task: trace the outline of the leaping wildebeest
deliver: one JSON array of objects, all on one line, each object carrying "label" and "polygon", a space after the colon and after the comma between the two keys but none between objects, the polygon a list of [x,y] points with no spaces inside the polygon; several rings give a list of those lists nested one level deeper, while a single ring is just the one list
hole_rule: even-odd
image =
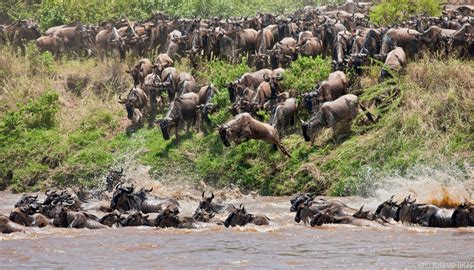
[{"label": "leaping wildebeest", "polygon": [[281,143],[279,138],[278,133],[275,128],[268,124],[259,121],[255,119],[248,113],[241,113],[228,122],[222,126],[218,126],[219,128],[219,134],[222,141],[225,146],[229,147],[231,140],[237,144],[247,141],[251,139],[262,140],[273,144],[275,150],[277,148],[285,155],[290,157],[289,153]]}]

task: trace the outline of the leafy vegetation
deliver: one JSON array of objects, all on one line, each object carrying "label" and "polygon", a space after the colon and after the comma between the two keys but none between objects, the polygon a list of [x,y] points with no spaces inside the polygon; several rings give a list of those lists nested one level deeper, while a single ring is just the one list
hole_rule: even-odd
[{"label": "leafy vegetation", "polygon": [[411,17],[420,14],[425,14],[431,16],[440,16],[442,9],[442,5],[446,2],[442,0],[419,0],[415,1],[409,0],[380,0],[375,6],[369,15],[372,22],[378,25],[382,25],[395,24],[405,21]]},{"label": "leafy vegetation", "polygon": [[184,17],[194,17],[207,18],[213,16],[219,16],[228,17],[235,16],[239,17],[248,16],[254,16],[256,11],[265,12],[270,12],[276,14],[285,14],[308,5],[327,4],[341,4],[344,0],[275,0],[270,2],[263,0],[246,0],[242,1],[232,0],[227,1],[217,0],[120,0],[111,1],[95,0],[86,1],[64,0],[47,0],[37,1],[15,0],[10,0],[0,3],[0,13],[6,14],[11,20],[33,18],[37,20],[43,30],[53,26],[79,21],[83,23],[97,24],[105,21],[126,18],[133,20],[144,20],[150,18],[151,14],[156,11],[162,11],[171,16]]}]

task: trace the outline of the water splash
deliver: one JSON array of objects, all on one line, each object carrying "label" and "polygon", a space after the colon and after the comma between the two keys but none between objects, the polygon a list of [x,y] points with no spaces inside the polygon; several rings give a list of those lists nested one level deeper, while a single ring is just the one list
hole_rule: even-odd
[{"label": "water splash", "polygon": [[448,166],[435,168],[427,166],[419,166],[415,167],[402,176],[399,174],[393,174],[389,176],[385,176],[382,180],[377,183],[373,196],[381,201],[387,200],[390,196],[395,195],[395,199],[400,201],[411,193],[412,197],[417,198],[417,202],[424,203],[429,203],[445,207],[454,207],[467,200],[472,200],[474,192],[474,185],[473,170],[468,166],[463,170],[458,167],[446,165]]}]

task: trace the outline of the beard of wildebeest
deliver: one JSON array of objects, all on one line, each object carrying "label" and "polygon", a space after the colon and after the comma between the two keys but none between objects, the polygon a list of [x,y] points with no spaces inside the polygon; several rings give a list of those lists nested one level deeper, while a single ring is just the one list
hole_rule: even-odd
[{"label": "beard of wildebeest", "polygon": [[309,124],[307,123],[302,123],[302,130],[304,139],[306,142],[310,142],[311,140],[311,139],[308,134],[309,126]]},{"label": "beard of wildebeest", "polygon": [[134,111],[133,104],[127,100],[126,104],[125,105],[127,113],[127,116],[129,120],[132,120],[133,118]]},{"label": "beard of wildebeest", "polygon": [[235,102],[236,98],[237,89],[235,84],[233,83],[229,83],[227,87],[230,101],[233,103]]},{"label": "beard of wildebeest", "polygon": [[225,127],[221,127],[219,130],[219,134],[221,139],[223,143],[226,147],[230,147],[231,144],[230,143],[227,137],[227,128]]},{"label": "beard of wildebeest", "polygon": [[166,119],[160,122],[160,127],[164,140],[168,140],[170,139],[169,130],[169,120]]}]

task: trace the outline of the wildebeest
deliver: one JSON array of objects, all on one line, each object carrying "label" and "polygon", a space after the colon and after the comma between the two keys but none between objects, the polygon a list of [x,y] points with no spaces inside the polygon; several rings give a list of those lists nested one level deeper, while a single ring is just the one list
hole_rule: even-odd
[{"label": "wildebeest", "polygon": [[3,32],[10,43],[13,46],[15,54],[19,46],[22,54],[20,55],[24,56],[26,52],[26,48],[24,42],[24,41],[35,40],[41,36],[38,25],[34,23],[30,20],[18,20],[8,25],[3,28]]},{"label": "wildebeest", "polygon": [[396,221],[399,221],[400,206],[395,202],[393,200],[393,195],[390,199],[384,202],[378,206],[374,214],[377,218],[390,219],[392,219]]},{"label": "wildebeest", "polygon": [[384,36],[383,41],[380,52],[381,55],[387,55],[395,46],[402,47],[403,49],[410,59],[414,59],[417,55],[421,40],[421,34],[417,31],[412,29],[404,28],[393,28],[388,30]]},{"label": "wildebeest", "polygon": [[192,218],[196,221],[201,222],[209,222],[215,215],[215,213],[213,212],[209,213],[202,209],[198,209],[200,208],[196,209],[194,213],[193,214]]},{"label": "wildebeest", "polygon": [[83,212],[75,212],[67,209],[63,207],[59,207],[56,211],[57,211],[55,215],[53,220],[53,224],[57,227],[72,228],[78,228],[99,229],[106,228],[108,227],[100,223],[89,217],[89,215]]},{"label": "wildebeest", "polygon": [[314,216],[322,211],[326,211],[332,215],[339,217],[346,216],[352,216],[357,211],[338,200],[321,198],[311,199],[305,200],[304,202],[300,203],[297,209],[295,217],[295,221],[298,222],[303,221],[306,225],[308,221]]},{"label": "wildebeest", "polygon": [[144,86],[144,81],[146,76],[152,72],[153,65],[149,59],[144,58],[139,61],[134,67],[129,70],[125,70],[128,74],[129,72],[133,79],[134,85],[136,88],[139,84],[141,88],[142,87]]},{"label": "wildebeest", "polygon": [[287,37],[276,43],[270,51],[270,59],[272,70],[280,67],[287,67],[292,61],[296,59],[296,43],[297,43],[295,39],[291,37]]},{"label": "wildebeest", "polygon": [[205,197],[205,191],[202,192],[202,197],[201,202],[200,202],[196,211],[201,210],[203,210],[208,213],[222,213],[225,209],[225,205],[213,202],[212,202],[214,198],[214,192],[213,194],[212,192],[210,197]]},{"label": "wildebeest", "polygon": [[155,227],[165,228],[169,227],[176,228],[185,228],[189,229],[194,228],[196,227],[195,222],[195,220],[191,217],[179,217],[177,212],[176,211],[172,211],[169,209],[164,209],[156,218],[154,222]]},{"label": "wildebeest", "polygon": [[333,101],[329,101],[322,104],[318,112],[307,122],[302,122],[302,130],[305,141],[313,143],[318,133],[324,128],[332,128],[334,137],[338,140],[338,134],[336,134],[336,124],[344,122],[348,123],[356,117],[359,111],[359,106],[363,109],[370,120],[373,121],[372,116],[359,104],[357,96],[351,94],[347,94]]},{"label": "wildebeest", "polygon": [[235,81],[228,84],[227,88],[229,92],[229,97],[231,102],[235,102],[238,96],[240,96],[246,88],[251,88],[249,89],[254,90],[265,80],[264,76],[271,76],[273,70],[267,69],[262,69],[252,73],[247,73],[243,74],[240,78]]},{"label": "wildebeest", "polygon": [[323,224],[331,223],[342,224],[347,224],[357,226],[378,226],[382,224],[365,219],[359,218],[357,218],[351,215],[338,216],[334,214],[327,210],[323,210],[325,211],[321,211],[312,217],[310,224],[312,226],[320,226]]},{"label": "wildebeest", "polygon": [[474,205],[468,203],[464,203],[456,207],[451,217],[452,221],[452,225],[455,227],[461,227],[474,226]]},{"label": "wildebeest", "polygon": [[219,134],[222,141],[225,146],[229,147],[231,140],[237,144],[238,144],[251,139],[262,140],[268,142],[272,144],[280,150],[286,156],[290,157],[289,153],[281,143],[279,138],[278,133],[271,125],[261,122],[255,119],[248,113],[241,113],[228,122],[222,126],[219,126]]},{"label": "wildebeest", "polygon": [[11,220],[16,223],[27,227],[44,227],[50,225],[52,225],[52,221],[47,218],[47,217],[40,213],[34,213],[30,215],[22,209],[20,208],[15,208],[10,214],[10,220]]},{"label": "wildebeest", "polygon": [[193,127],[197,120],[197,107],[199,103],[199,95],[195,93],[191,92],[175,98],[171,104],[169,109],[164,119],[160,123],[160,128],[162,132],[164,140],[169,140],[171,131],[174,129],[177,144],[179,141],[179,127],[186,125],[186,132],[188,132],[192,125]]},{"label": "wildebeest", "polygon": [[7,216],[1,215],[0,216],[0,232],[5,234],[17,232],[23,232],[28,231],[30,230],[26,227],[16,223],[10,220]]},{"label": "wildebeest", "polygon": [[112,53],[118,55],[121,60],[125,59],[126,53],[127,48],[124,40],[118,33],[117,29],[114,27],[109,27],[109,28],[101,30],[96,34],[95,39],[95,45],[98,52],[100,58],[104,58],[107,54],[107,52],[112,51]]},{"label": "wildebeest", "polygon": [[290,208],[290,212],[296,212],[298,209],[299,205],[306,202],[307,201],[311,201],[314,199],[314,195],[308,194],[309,193],[304,193],[302,194],[298,194],[292,197],[290,200],[291,207]]},{"label": "wildebeest", "polygon": [[120,224],[121,218],[122,220],[121,214],[116,211],[107,214],[98,220],[98,222],[109,227],[118,226],[122,225]]},{"label": "wildebeest", "polygon": [[124,175],[124,171],[122,167],[121,166],[120,170],[110,169],[106,177],[106,189],[108,192],[112,192],[114,187],[115,186],[122,181],[121,180],[121,179]]},{"label": "wildebeest", "polygon": [[212,84],[210,84],[200,88],[198,92],[199,100],[199,104],[197,108],[198,108],[200,119],[201,117],[201,122],[204,121],[209,125],[207,126],[211,126],[211,120],[209,119],[209,115],[213,112],[215,108],[214,104],[211,103],[211,98],[218,93],[218,89]]},{"label": "wildebeest", "polygon": [[322,54],[323,49],[323,45],[321,40],[313,37],[308,39],[303,43],[300,45],[296,46],[296,49],[298,53],[302,56],[310,57],[314,57]]},{"label": "wildebeest", "polygon": [[399,72],[405,64],[406,62],[406,55],[402,47],[395,47],[395,49],[391,51],[390,52],[387,56],[384,66],[381,71],[380,78],[380,80],[384,80],[384,79],[392,77],[391,72]]},{"label": "wildebeest", "polygon": [[42,36],[37,39],[36,40],[36,45],[41,52],[49,51],[50,52],[55,56],[59,55],[61,52],[65,50],[64,40],[60,38],[55,35],[49,35],[47,36]]},{"label": "wildebeest", "polygon": [[23,207],[27,207],[38,202],[38,195],[32,196],[34,195],[23,194],[21,198],[16,202],[14,206],[17,208]]},{"label": "wildebeest", "polygon": [[115,190],[110,204],[111,208],[120,212],[130,211],[131,210],[140,211],[146,214],[149,213],[157,213],[161,211],[166,208],[176,209],[180,205],[177,201],[173,199],[159,200],[153,200],[148,198],[148,194],[153,190],[151,189],[148,190],[143,188],[138,191],[139,192],[134,192],[134,186],[124,187],[122,185],[118,185]]},{"label": "wildebeest", "polygon": [[173,60],[171,58],[168,54],[159,54],[156,58],[154,62],[154,65],[156,65],[158,72],[159,75],[161,76],[162,71],[166,68],[168,67],[172,67],[174,64]]},{"label": "wildebeest", "polygon": [[[319,87],[313,92],[308,93],[304,97],[309,114],[314,111],[318,111],[320,104],[329,101],[333,101],[347,93],[347,89],[349,81],[346,75],[341,71],[336,71],[331,73],[328,77],[328,79],[320,83]],[[314,104],[318,105],[314,108]]]},{"label": "wildebeest", "polygon": [[122,227],[137,226],[152,226],[152,222],[148,219],[149,217],[149,215],[142,215],[142,213],[138,211],[132,214],[125,218],[120,220],[119,222]]},{"label": "wildebeest", "polygon": [[295,126],[296,122],[297,114],[297,102],[295,98],[288,98],[284,102],[277,105],[270,119],[270,125],[277,129],[280,135],[284,133],[288,126]]},{"label": "wildebeest", "polygon": [[149,114],[149,98],[143,90],[139,88],[135,87],[130,90],[126,99],[122,99],[119,95],[119,103],[124,104],[127,112],[128,119],[132,120],[132,124],[135,126],[142,124],[144,119],[144,114]]},{"label": "wildebeest", "polygon": [[260,226],[265,225],[269,225],[270,219],[264,215],[258,215],[251,214],[246,211],[244,206],[241,204],[239,208],[234,207],[236,206],[231,205],[230,213],[224,223],[224,226],[227,227],[244,226],[249,223],[251,223]]},{"label": "wildebeest", "polygon": [[334,60],[333,61],[334,66],[334,70],[342,70],[343,66],[346,61],[345,55],[351,52],[352,46],[351,42],[353,37],[353,33],[346,31],[342,31],[337,34],[336,42],[333,55]]}]

